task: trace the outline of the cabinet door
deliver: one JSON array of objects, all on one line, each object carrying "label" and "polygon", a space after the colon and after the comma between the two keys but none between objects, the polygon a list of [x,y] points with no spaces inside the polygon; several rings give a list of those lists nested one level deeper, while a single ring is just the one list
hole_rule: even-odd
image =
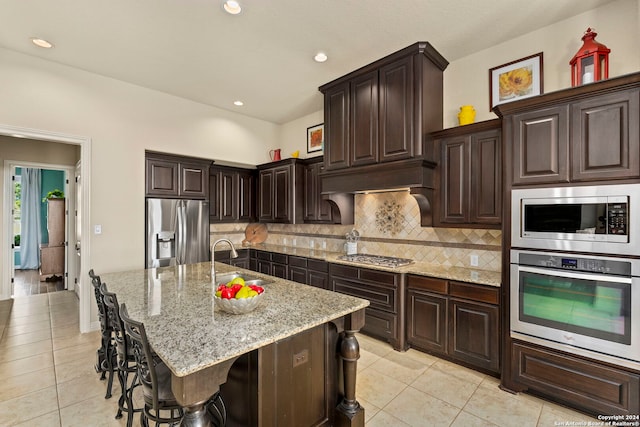
[{"label": "cabinet door", "polygon": [[379,80],[380,113],[379,136],[379,143],[380,149],[379,158],[381,162],[398,160],[412,157],[414,155],[413,148],[413,105],[414,99],[413,90],[414,86],[413,57],[405,57],[380,69]]},{"label": "cabinet door", "polygon": [[499,372],[499,339],[498,320],[499,312],[498,307],[490,305],[450,298],[449,305],[449,346],[448,351],[450,356],[488,370]]},{"label": "cabinet door", "polygon": [[274,219],[274,201],[272,200],[274,192],[274,175],[273,170],[261,170],[259,173],[259,208],[258,217],[260,221],[270,221]]},{"label": "cabinet door", "polygon": [[239,172],[238,175],[238,220],[244,222],[249,222],[255,220],[255,179],[253,174],[249,173]]},{"label": "cabinet door", "polygon": [[328,289],[329,285],[329,277],[328,273],[321,272],[309,270],[307,273],[307,283],[308,285],[323,289]]},{"label": "cabinet door", "polygon": [[275,276],[276,277],[284,279],[288,279],[287,264],[272,263],[271,275]]},{"label": "cabinet door", "polygon": [[564,105],[520,114],[512,116],[513,164],[513,185],[519,185],[550,183],[560,183],[569,181],[569,138],[568,105]]},{"label": "cabinet door", "polygon": [[273,171],[273,177],[274,190],[271,202],[273,206],[274,221],[283,222],[288,222],[292,216],[291,191],[292,187],[291,166],[277,167]]},{"label": "cabinet door", "polygon": [[351,148],[351,166],[357,166],[376,163],[378,160],[378,71],[376,70],[352,80],[350,87],[350,104],[351,120],[350,139],[349,143]]},{"label": "cabinet door", "polygon": [[220,222],[222,218],[221,213],[221,190],[220,186],[221,176],[221,171],[215,169],[211,169],[209,177],[209,194],[210,210],[209,214],[210,218],[210,222]]},{"label": "cabinet door", "polygon": [[315,164],[311,164],[304,167],[304,186],[305,190],[304,197],[304,205],[303,220],[306,221],[312,222],[317,220],[319,190],[318,189],[317,169]]},{"label": "cabinet door", "polygon": [[447,353],[447,296],[423,292],[411,289],[408,291],[407,312],[407,325],[408,343],[419,348],[426,350],[433,351],[443,354]]},{"label": "cabinet door", "polygon": [[640,119],[640,109],[639,90],[628,92],[616,93],[587,100],[571,105],[572,134],[571,171],[571,179],[577,181],[601,180],[635,178],[640,177]]},{"label": "cabinet door", "polygon": [[147,196],[178,196],[178,162],[155,159],[146,159],[146,192]]},{"label": "cabinet door", "polygon": [[291,266],[290,264],[288,274],[289,280],[304,284],[307,284],[307,269],[303,267]]},{"label": "cabinet door", "polygon": [[220,203],[221,220],[227,222],[232,222],[238,219],[238,188],[237,173],[234,171],[230,171],[222,170],[220,177],[221,198]]},{"label": "cabinet door", "polygon": [[180,188],[179,195],[184,197],[199,198],[207,198],[207,188],[209,172],[209,168],[199,165],[184,163],[180,163],[179,168],[180,180],[179,178]]},{"label": "cabinet door", "polygon": [[471,172],[470,177],[470,203],[469,222],[474,223],[501,224],[502,199],[501,156],[501,134],[499,130],[476,134],[471,136],[470,161]]},{"label": "cabinet door", "polygon": [[469,184],[469,160],[467,138],[463,136],[454,138],[441,140],[442,159],[441,164],[441,222],[452,223],[465,223],[469,222],[468,211],[469,213],[469,194],[467,189]]},{"label": "cabinet door", "polygon": [[339,169],[350,167],[349,146],[350,125],[349,118],[349,83],[346,82],[332,88],[325,93],[324,107],[325,127],[325,135],[324,148],[325,164],[328,170]]}]

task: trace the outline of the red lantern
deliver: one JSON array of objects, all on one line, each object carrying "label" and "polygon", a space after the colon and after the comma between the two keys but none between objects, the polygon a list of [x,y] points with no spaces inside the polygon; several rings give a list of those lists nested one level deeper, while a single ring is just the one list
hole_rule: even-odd
[{"label": "red lantern", "polygon": [[596,81],[603,80],[608,78],[608,66],[609,68],[608,56],[611,50],[604,45],[595,41],[596,33],[589,27],[582,38],[583,44],[570,62],[572,75],[571,76],[571,82],[572,86],[576,86]]}]

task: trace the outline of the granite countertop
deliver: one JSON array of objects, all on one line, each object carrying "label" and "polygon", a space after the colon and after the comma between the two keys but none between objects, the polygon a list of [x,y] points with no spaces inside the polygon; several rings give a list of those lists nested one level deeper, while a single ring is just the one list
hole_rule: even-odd
[{"label": "granite countertop", "polygon": [[291,255],[318,259],[333,263],[350,265],[378,270],[427,276],[470,283],[499,287],[501,286],[501,273],[496,271],[459,267],[445,266],[422,262],[418,262],[405,266],[396,268],[392,268],[367,264],[350,262],[338,259],[344,253],[326,251],[315,249],[310,249],[299,247],[284,246],[269,244],[262,244],[249,247],[243,247],[243,249],[255,249]]},{"label": "granite countertop", "polygon": [[267,280],[263,300],[253,312],[241,315],[227,314],[216,307],[213,297],[215,289],[211,281],[211,262],[195,264],[111,273],[100,276],[110,292],[116,293],[120,304],[125,303],[130,317],[144,323],[150,344],[175,375],[181,377],[259,348],[359,310],[370,304],[366,300],[305,285],[216,262],[216,274],[237,271],[246,275]]}]

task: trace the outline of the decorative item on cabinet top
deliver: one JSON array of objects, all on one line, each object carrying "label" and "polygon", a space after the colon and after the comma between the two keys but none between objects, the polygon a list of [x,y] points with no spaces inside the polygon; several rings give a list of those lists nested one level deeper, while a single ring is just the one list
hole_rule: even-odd
[{"label": "decorative item on cabinet top", "polygon": [[307,152],[310,153],[322,150],[324,141],[324,124],[319,124],[307,128]]},{"label": "decorative item on cabinet top", "polygon": [[459,125],[465,125],[470,124],[474,122],[476,113],[474,107],[471,105],[465,105],[460,107],[460,112],[458,113],[458,117]]},{"label": "decorative item on cabinet top", "polygon": [[539,95],[543,93],[543,53],[542,52],[489,69],[489,76],[490,100],[490,112],[496,105]]},{"label": "decorative item on cabinet top", "polygon": [[570,61],[571,69],[571,86],[577,86],[593,82],[608,79],[608,74],[609,63],[608,56],[611,51],[605,45],[595,41],[597,34],[592,28],[588,28],[581,39],[583,44],[578,51]]}]

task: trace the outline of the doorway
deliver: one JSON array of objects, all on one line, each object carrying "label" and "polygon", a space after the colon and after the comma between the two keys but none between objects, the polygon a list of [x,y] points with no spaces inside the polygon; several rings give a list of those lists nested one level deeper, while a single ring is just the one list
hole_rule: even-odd
[{"label": "doorway", "polygon": [[75,168],[70,166],[17,161],[9,164],[14,197],[11,210],[12,220],[13,261],[11,297],[18,297],[65,290],[74,290],[77,282],[75,259],[70,249],[70,242],[75,241],[73,233],[75,229],[75,192],[73,176]]},{"label": "doorway", "polygon": [[[90,192],[91,142],[89,138],[72,135],[66,135],[48,131],[0,124],[0,136],[7,138],[26,138],[35,140],[76,146],[79,151],[80,167],[84,185],[81,190],[81,205],[77,208],[83,212],[83,219],[78,225],[82,232],[78,246],[79,256],[73,257],[67,256],[68,260],[72,258],[81,264],[72,269],[66,268],[69,275],[77,275],[77,283],[73,280],[79,299],[79,309],[80,331],[84,333],[99,328],[98,321],[92,322],[91,313],[91,299],[92,293],[91,284],[88,279],[90,245],[89,240],[90,232]],[[11,248],[14,243],[12,230],[13,222],[12,216],[7,214],[11,209],[13,198],[13,189],[11,185],[11,169],[7,163],[17,163],[5,160],[3,178],[3,215],[1,240],[5,248]],[[2,251],[2,268],[0,272],[0,299],[7,299],[11,297],[12,289],[11,282],[14,260],[13,250]],[[75,166],[70,166],[69,177],[74,178]],[[74,244],[70,244],[67,248],[74,248]],[[70,242],[75,242],[75,234]],[[74,213],[74,207],[70,212]]]}]

